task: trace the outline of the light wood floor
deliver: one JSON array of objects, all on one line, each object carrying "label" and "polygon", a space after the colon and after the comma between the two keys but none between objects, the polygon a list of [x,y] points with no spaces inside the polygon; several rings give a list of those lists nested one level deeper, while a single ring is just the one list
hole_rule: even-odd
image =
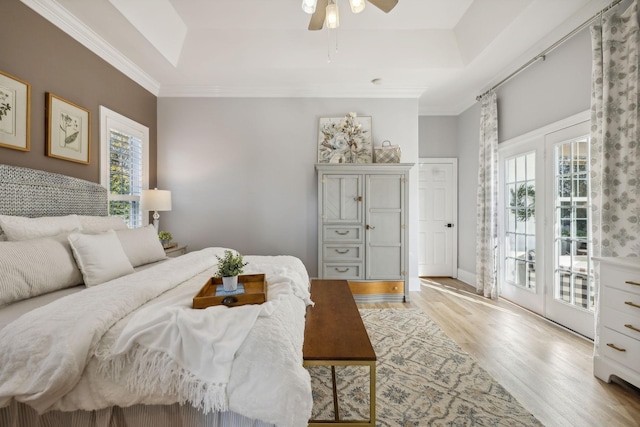
[{"label": "light wood floor", "polygon": [[421,291],[413,291],[410,295],[411,303],[375,304],[357,304],[362,308],[420,308],[434,320],[448,336],[454,340],[546,426],[569,426],[573,427],[594,426],[640,426],[640,390],[622,382],[606,383],[593,376],[592,363],[593,343],[515,305],[503,300],[493,301],[477,295],[474,289],[455,279],[435,278],[422,280]]}]

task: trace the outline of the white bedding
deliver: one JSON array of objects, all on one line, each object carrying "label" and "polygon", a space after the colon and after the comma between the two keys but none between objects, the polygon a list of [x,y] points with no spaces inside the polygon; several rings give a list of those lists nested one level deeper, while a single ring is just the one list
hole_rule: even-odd
[{"label": "white bedding", "polygon": [[[125,407],[137,404],[171,404],[184,401],[204,409],[229,410],[245,416],[281,426],[305,426],[310,415],[312,402],[309,375],[302,365],[302,346],[305,308],[309,301],[308,287],[309,279],[302,263],[296,258],[246,256],[245,273],[265,273],[269,287],[269,302],[254,308],[233,308],[219,307],[202,310],[190,309],[192,298],[215,270],[216,254],[222,254],[224,248],[210,248],[167,261],[156,266],[68,296],[26,314],[0,331],[0,407],[14,400],[27,403],[40,412],[56,409],[66,411],[100,409],[115,405]],[[168,338],[161,347],[152,350],[173,354],[170,359],[162,358],[164,368],[177,369],[180,375],[150,377],[151,370],[143,363],[121,363],[146,352],[140,350],[140,345],[149,347],[149,340],[135,341],[150,313],[164,322],[162,329]],[[229,325],[241,310],[256,316],[254,321],[241,321],[232,336],[247,335],[229,347],[229,335],[217,333],[225,322]],[[223,394],[186,393],[194,384],[185,373],[191,373],[198,384],[215,382],[223,388]],[[207,359],[222,354],[231,357],[227,368],[211,369]],[[189,320],[185,323],[173,322],[176,312]],[[182,346],[175,344],[176,337],[189,336]],[[207,342],[214,347],[194,348],[198,342]],[[181,333],[179,327],[188,325],[191,335]],[[133,366],[144,373],[136,376]],[[216,353],[216,344],[224,349]],[[113,348],[123,350],[115,355]],[[217,404],[206,404],[213,399]],[[207,358],[197,358],[208,353]]]}]

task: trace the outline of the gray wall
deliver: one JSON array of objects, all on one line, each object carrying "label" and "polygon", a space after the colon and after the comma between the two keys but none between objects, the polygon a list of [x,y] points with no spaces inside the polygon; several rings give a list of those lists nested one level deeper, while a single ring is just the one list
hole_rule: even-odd
[{"label": "gray wall", "polygon": [[[498,89],[499,139],[502,142],[583,111],[590,109],[591,63],[591,46],[589,30],[585,29],[559,47],[548,55],[545,61],[539,61]],[[475,252],[476,192],[480,107],[477,103],[458,116],[459,197],[459,243],[458,266],[460,270],[475,276]]]},{"label": "gray wall", "polygon": [[[0,39],[3,40],[0,57],[0,70],[23,80],[31,84],[31,149],[26,152],[0,147],[0,163],[27,167],[65,174],[99,183],[99,106],[103,105],[149,127],[150,131],[150,183],[155,184],[156,132],[156,97],[118,71],[29,8],[18,0],[1,0],[0,5],[0,16],[2,20],[0,27]],[[90,165],[85,165],[46,156],[45,92],[52,93],[91,111],[91,144]]]},{"label": "gray wall", "polygon": [[419,158],[454,158],[458,156],[458,116],[419,116]]},{"label": "gray wall", "polygon": [[[375,146],[387,139],[402,147],[402,162],[416,162],[418,154],[418,124],[417,103],[416,99],[212,98],[159,98],[158,103],[158,187],[172,191],[173,211],[161,213],[161,228],[173,232],[175,240],[189,244],[189,250],[212,246],[232,247],[246,254],[270,255],[285,254],[297,256],[304,262],[311,276],[317,276],[317,176],[314,168],[317,158],[317,141],[318,121],[319,117],[341,117],[352,110],[360,116],[372,116],[372,134]],[[417,228],[417,185],[410,189],[411,226]],[[412,239],[410,246],[411,275],[417,285],[417,240]],[[412,170],[417,178],[417,167]]]}]

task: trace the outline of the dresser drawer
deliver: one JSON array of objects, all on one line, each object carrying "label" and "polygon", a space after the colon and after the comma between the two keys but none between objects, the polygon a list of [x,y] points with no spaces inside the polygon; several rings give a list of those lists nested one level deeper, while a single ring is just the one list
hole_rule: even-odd
[{"label": "dresser drawer", "polygon": [[363,279],[363,263],[323,263],[323,279]]},{"label": "dresser drawer", "polygon": [[618,266],[610,266],[611,267],[602,270],[600,283],[602,287],[618,289],[638,295],[640,295],[640,274],[636,271],[630,271]]},{"label": "dresser drawer", "polygon": [[600,354],[621,364],[631,369],[640,373],[640,340],[634,339],[603,326],[600,341],[599,350]]},{"label": "dresser drawer", "polygon": [[324,226],[324,242],[352,242],[357,243],[362,242],[362,227],[358,225],[346,226],[331,225],[329,226]]},{"label": "dresser drawer", "polygon": [[640,295],[612,288],[603,288],[601,294],[601,308],[608,307],[614,310],[623,312],[629,315],[640,317]]},{"label": "dresser drawer", "polygon": [[601,312],[601,318],[602,326],[609,328],[635,339],[640,340],[640,316],[633,316],[608,307],[604,307]]},{"label": "dresser drawer", "polygon": [[363,245],[341,244],[325,244],[323,247],[323,257],[324,261],[363,261]]}]

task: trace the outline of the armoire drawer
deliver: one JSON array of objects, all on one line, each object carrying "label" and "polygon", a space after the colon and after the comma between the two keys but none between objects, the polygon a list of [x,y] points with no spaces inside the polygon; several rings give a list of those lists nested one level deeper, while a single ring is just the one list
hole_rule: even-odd
[{"label": "armoire drawer", "polygon": [[353,294],[404,294],[404,281],[379,281],[369,282],[349,281],[349,286]]},{"label": "armoire drawer", "polygon": [[363,279],[363,263],[323,263],[323,278],[328,279]]},{"label": "armoire drawer", "polygon": [[325,244],[323,247],[323,261],[363,261],[363,245],[345,244]]},{"label": "armoire drawer", "polygon": [[638,362],[640,359],[640,340],[634,339],[603,326],[600,341],[599,350],[600,354],[640,373],[640,366]]},{"label": "armoire drawer", "polygon": [[346,225],[342,226],[338,225],[324,225],[324,234],[323,238],[324,242],[362,242],[362,227],[359,225]]}]

